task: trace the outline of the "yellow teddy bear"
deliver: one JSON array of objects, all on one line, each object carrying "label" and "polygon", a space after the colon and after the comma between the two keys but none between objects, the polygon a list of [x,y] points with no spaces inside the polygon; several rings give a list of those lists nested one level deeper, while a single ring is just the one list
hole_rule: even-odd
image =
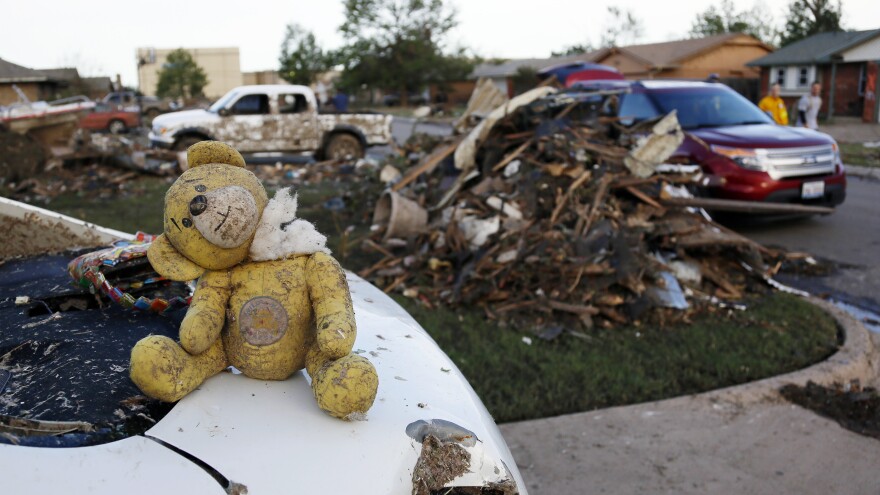
[{"label": "yellow teddy bear", "polygon": [[366,358],[352,353],[356,330],[353,308],[344,272],[325,246],[326,239],[308,222],[295,218],[296,200],[283,189],[270,202],[258,178],[244,168],[245,161],[235,149],[223,143],[210,141],[194,144],[188,151],[189,169],[181,175],[165,194],[164,231],[149,248],[147,257],[156,271],[168,279],[182,281],[198,279],[192,302],[179,328],[180,344],[164,336],[150,336],[139,341],[132,350],[130,374],[135,384],[147,395],[165,401],[178,401],[210,377],[232,365],[248,377],[269,380],[283,380],[305,367],[312,380],[312,387],[319,406],[335,417],[347,419],[371,408],[379,382],[375,368]]}]

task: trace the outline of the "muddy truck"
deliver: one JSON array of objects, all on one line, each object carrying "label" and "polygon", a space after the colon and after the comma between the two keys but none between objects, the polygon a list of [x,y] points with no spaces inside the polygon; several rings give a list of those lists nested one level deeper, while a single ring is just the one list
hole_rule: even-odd
[{"label": "muddy truck", "polygon": [[165,114],[154,119],[149,136],[152,146],[182,150],[199,141],[208,140],[224,141],[243,152],[313,152],[318,159],[341,159],[362,157],[367,146],[388,144],[391,140],[391,116],[377,113],[319,113],[315,95],[309,87],[297,85],[253,85],[237,87],[219,99],[207,109],[189,110]]}]

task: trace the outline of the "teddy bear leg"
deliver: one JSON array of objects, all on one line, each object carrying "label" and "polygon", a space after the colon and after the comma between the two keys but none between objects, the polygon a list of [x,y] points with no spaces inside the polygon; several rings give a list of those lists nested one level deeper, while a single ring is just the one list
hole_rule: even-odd
[{"label": "teddy bear leg", "polygon": [[176,402],[196,388],[208,378],[228,367],[226,356],[223,348],[222,339],[218,339],[208,350],[198,355],[190,355],[176,342],[169,337],[151,335],[140,340],[132,349],[130,364],[130,378],[147,396],[167,402]]},{"label": "teddy bear leg", "polygon": [[358,413],[366,413],[374,402],[378,386],[378,375],[373,365],[365,358],[353,353],[336,360],[322,359],[315,346],[307,355],[306,366],[308,372],[312,379],[312,387],[319,407],[333,416],[342,419],[351,419],[352,415]]}]

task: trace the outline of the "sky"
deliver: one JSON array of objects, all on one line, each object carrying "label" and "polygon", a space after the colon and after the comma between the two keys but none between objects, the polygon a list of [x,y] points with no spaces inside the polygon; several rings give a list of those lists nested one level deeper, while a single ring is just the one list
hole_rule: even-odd
[{"label": "sky", "polygon": [[[343,19],[343,0],[249,0],[245,1],[155,0],[144,2],[46,0],[31,2],[9,0],[3,8],[4,20],[0,35],[0,58],[31,68],[76,67],[84,76],[121,75],[124,85],[137,86],[135,51],[138,47],[174,48],[239,47],[242,72],[276,69],[285,27],[289,22],[296,22],[313,31],[319,43],[326,48],[338,48],[343,42],[337,30]],[[607,6],[612,5],[632,11],[643,23],[644,33],[639,42],[649,43],[686,38],[696,15],[721,1],[569,0],[446,0],[457,10],[458,26],[449,36],[450,45],[466,47],[484,58],[520,58],[549,56],[551,52],[574,44],[597,43],[608,21]],[[880,9],[876,0],[843,0],[844,28],[859,30],[880,28]],[[777,26],[783,24],[790,0],[758,0]]]}]

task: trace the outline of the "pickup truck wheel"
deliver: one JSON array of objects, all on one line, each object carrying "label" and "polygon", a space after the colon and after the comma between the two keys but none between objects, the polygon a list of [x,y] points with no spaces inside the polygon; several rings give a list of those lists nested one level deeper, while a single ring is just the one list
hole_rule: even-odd
[{"label": "pickup truck wheel", "polygon": [[179,139],[175,142],[174,149],[177,151],[186,151],[191,145],[195,144],[204,140],[205,139],[194,136],[186,136]]},{"label": "pickup truck wheel", "polygon": [[122,134],[126,132],[127,128],[126,124],[120,120],[113,120],[109,122],[108,127],[109,132],[113,134]]},{"label": "pickup truck wheel", "polygon": [[364,156],[364,148],[360,141],[354,135],[342,133],[331,136],[324,149],[324,158],[330,160],[341,160],[361,158]]}]

